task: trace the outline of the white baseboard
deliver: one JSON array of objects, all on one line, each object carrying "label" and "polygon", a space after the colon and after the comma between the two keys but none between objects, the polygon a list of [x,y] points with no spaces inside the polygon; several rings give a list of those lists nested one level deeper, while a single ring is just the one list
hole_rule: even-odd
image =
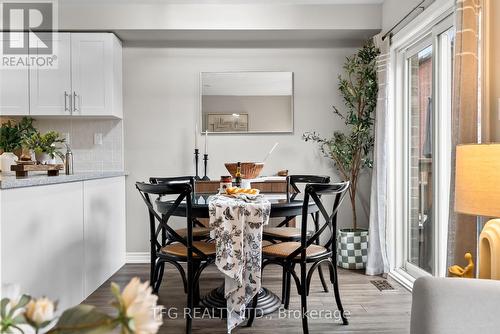
[{"label": "white baseboard", "polygon": [[126,263],[129,264],[141,264],[150,263],[150,253],[148,252],[127,252],[126,255]]}]

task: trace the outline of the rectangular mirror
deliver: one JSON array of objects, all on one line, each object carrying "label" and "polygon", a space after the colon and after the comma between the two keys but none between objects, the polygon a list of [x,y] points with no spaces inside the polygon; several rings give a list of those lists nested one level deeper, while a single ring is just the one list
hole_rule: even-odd
[{"label": "rectangular mirror", "polygon": [[209,133],[289,133],[293,132],[293,72],[203,72],[201,76],[201,103],[202,131],[208,130]]}]

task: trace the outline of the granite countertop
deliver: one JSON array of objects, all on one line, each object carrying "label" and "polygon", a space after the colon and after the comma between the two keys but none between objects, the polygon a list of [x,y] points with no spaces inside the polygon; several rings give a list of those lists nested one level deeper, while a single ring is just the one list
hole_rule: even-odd
[{"label": "granite countertop", "polygon": [[124,171],[97,171],[93,172],[79,172],[72,175],[66,175],[62,171],[59,176],[53,176],[49,177],[46,173],[40,174],[32,173],[27,177],[18,179],[13,175],[0,175],[0,189],[7,189],[27,187],[64,183],[106,178],[121,176],[125,176],[128,174]]}]

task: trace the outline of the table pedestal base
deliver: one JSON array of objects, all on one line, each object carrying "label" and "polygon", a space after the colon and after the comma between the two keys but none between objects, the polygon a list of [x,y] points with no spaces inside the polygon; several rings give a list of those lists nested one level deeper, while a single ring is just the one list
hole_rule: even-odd
[{"label": "table pedestal base", "polygon": [[[257,316],[261,316],[266,315],[272,313],[276,311],[280,308],[281,304],[281,300],[272,292],[265,288],[261,288],[258,298],[257,311]],[[220,311],[226,310],[227,306],[227,302],[224,296],[224,284],[216,289],[212,290],[207,296],[203,297],[200,303],[203,306],[209,309],[212,309],[213,314],[220,316]],[[251,305],[246,306],[251,308]],[[225,313],[223,316],[225,317]]]}]

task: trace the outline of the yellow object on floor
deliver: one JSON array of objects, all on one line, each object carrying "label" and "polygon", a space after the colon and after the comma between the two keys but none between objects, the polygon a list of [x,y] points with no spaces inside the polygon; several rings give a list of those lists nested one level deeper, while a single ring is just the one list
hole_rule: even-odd
[{"label": "yellow object on floor", "polygon": [[449,266],[448,271],[451,277],[470,278],[474,278],[474,264],[472,260],[472,256],[470,253],[466,253],[464,257],[468,264],[464,268],[458,265]]},{"label": "yellow object on floor", "polygon": [[492,219],[486,223],[480,235],[479,242],[479,278],[500,280],[500,219]]}]

